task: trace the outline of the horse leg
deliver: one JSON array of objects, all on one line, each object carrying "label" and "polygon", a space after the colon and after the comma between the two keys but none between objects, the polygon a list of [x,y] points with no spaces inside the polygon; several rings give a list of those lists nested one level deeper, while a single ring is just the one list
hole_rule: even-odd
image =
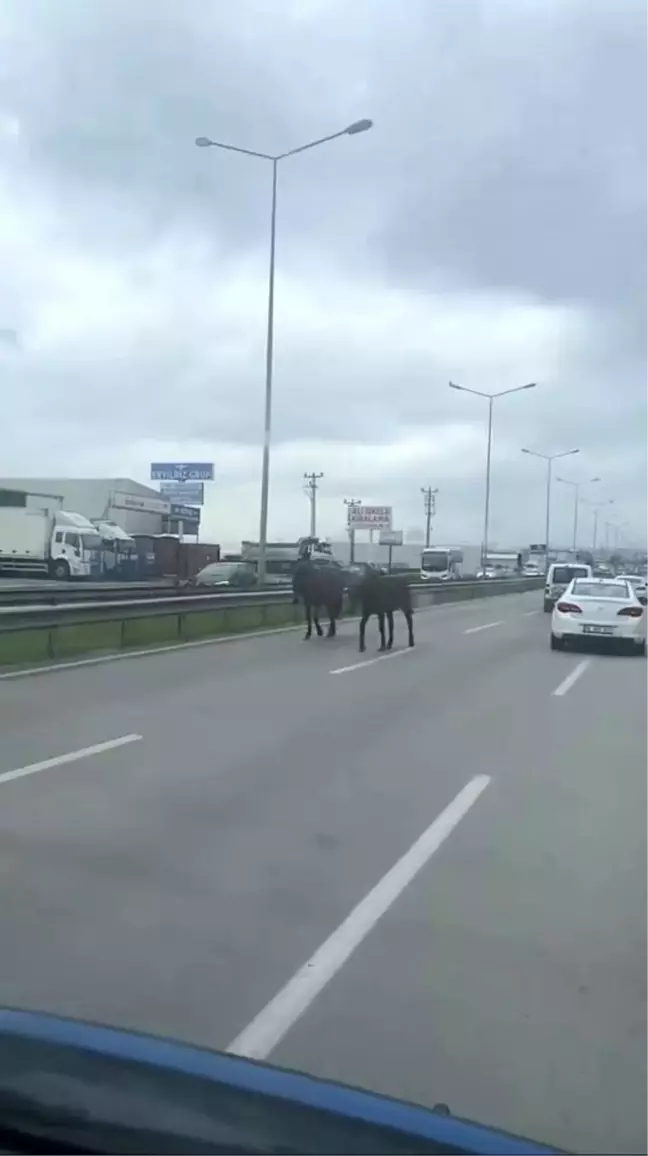
[{"label": "horse leg", "polygon": [[380,639],[380,644],[379,651],[386,651],[385,630],[385,613],[381,610],[377,615],[378,619]]},{"label": "horse leg", "polygon": [[319,620],[316,606],[313,611],[313,619],[316,631],[318,637],[322,637],[323,631]]},{"label": "horse leg", "polygon": [[394,638],[394,616],[392,611],[388,610],[386,614],[388,626],[388,635],[387,648],[392,650]]},{"label": "horse leg", "polygon": [[411,609],[404,611],[404,612],[407,623],[408,631],[408,643],[409,647],[414,647],[415,643],[414,639],[413,624],[413,613]]},{"label": "horse leg", "polygon": [[360,652],[364,652],[366,648],[365,641],[365,630],[367,621],[369,616],[365,613],[363,613],[360,619],[359,634],[359,648]]},{"label": "horse leg", "polygon": [[328,637],[330,638],[336,636],[336,623],[342,612],[342,603],[341,599],[339,599],[328,607],[329,622]]},{"label": "horse leg", "polygon": [[310,603],[306,601],[305,604],[306,630],[305,637],[304,635],[305,640],[311,639],[312,631],[312,608]]}]

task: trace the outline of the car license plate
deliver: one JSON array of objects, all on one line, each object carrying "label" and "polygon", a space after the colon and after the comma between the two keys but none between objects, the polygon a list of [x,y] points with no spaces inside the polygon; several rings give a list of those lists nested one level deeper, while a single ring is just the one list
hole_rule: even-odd
[{"label": "car license plate", "polygon": [[583,633],[587,634],[608,635],[614,635],[614,628],[610,627],[594,625],[583,625]]}]

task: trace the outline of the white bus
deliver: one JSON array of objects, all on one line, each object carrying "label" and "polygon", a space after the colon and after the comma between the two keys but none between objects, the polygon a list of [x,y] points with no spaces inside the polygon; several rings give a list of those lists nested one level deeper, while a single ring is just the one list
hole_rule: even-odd
[{"label": "white bus", "polygon": [[460,548],[434,546],[425,548],[422,553],[421,564],[421,581],[433,580],[442,581],[461,579],[463,571],[463,552]]}]

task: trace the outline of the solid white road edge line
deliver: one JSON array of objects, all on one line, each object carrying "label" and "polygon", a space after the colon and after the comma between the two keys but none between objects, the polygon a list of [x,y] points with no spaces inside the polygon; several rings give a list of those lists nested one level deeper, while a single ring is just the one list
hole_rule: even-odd
[{"label": "solid white road edge line", "polygon": [[61,765],[74,762],[90,756],[102,753],[141,740],[142,736],[138,734],[130,734],[71,752],[34,763],[12,771],[0,773],[0,784],[31,775]]},{"label": "solid white road edge line", "polygon": [[563,696],[569,691],[591,663],[591,658],[586,658],[579,663],[552,693],[555,696]]},{"label": "solid white road edge line", "polygon": [[480,625],[466,629],[462,632],[466,635],[474,634],[481,631],[490,629],[498,626],[503,625],[503,620],[496,621]]},{"label": "solid white road edge line", "polygon": [[228,1046],[227,1051],[254,1059],[266,1058],[350,957],[355,950],[448,837],[474,804],[491,781],[488,775],[478,775],[471,779],[417,840],[277,994]]},{"label": "solid white road edge line", "polygon": [[372,658],[364,660],[339,668],[329,671],[329,673],[335,675],[353,671],[373,665],[386,659],[413,653],[413,648],[408,647],[407,649],[392,650],[386,653],[382,653]]}]

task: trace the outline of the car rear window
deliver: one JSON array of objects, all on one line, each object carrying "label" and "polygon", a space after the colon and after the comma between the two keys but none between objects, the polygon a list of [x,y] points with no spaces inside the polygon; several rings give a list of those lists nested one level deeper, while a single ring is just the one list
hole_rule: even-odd
[{"label": "car rear window", "polygon": [[601,599],[621,600],[623,601],[627,600],[629,593],[628,588],[626,583],[609,583],[585,581],[575,581],[573,587],[573,594],[577,597],[591,597]]},{"label": "car rear window", "polygon": [[573,578],[585,578],[589,576],[587,568],[574,566],[561,566],[554,569],[552,581],[557,584],[568,584]]}]

